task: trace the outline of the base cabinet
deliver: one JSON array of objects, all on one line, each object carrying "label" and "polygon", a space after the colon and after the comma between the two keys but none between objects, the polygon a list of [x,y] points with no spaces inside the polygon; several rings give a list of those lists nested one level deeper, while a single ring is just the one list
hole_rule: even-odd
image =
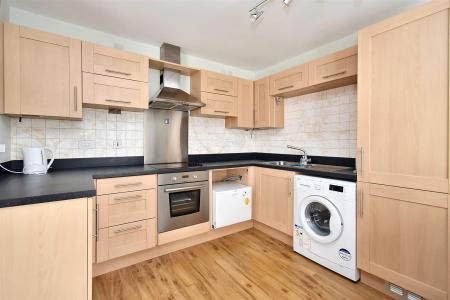
[{"label": "base cabinet", "polygon": [[448,194],[431,192],[366,183],[359,183],[357,224],[358,232],[358,267],[361,269],[429,299],[447,299],[448,269]]},{"label": "base cabinet", "polygon": [[91,299],[91,238],[92,206],[91,199],[82,198],[78,199],[4,208],[0,208],[0,299],[31,299],[35,300],[60,299]]},{"label": "base cabinet", "polygon": [[292,236],[293,231],[292,227],[293,221],[293,178],[295,174],[294,172],[285,171],[266,168],[256,168],[255,177],[254,204],[253,219],[277,230]]}]

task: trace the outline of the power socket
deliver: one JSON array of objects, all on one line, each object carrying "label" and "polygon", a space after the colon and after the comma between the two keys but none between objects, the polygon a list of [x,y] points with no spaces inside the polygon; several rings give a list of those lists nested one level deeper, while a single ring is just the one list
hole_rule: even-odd
[{"label": "power socket", "polygon": [[123,141],[121,140],[113,140],[113,149],[119,149],[123,148]]},{"label": "power socket", "polygon": [[0,144],[0,153],[5,153],[6,151],[6,145],[4,144]]}]

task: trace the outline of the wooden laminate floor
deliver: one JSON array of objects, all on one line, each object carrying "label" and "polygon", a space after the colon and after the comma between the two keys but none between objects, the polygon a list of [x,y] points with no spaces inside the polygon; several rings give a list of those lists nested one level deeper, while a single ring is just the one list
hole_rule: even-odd
[{"label": "wooden laminate floor", "polygon": [[255,229],[251,229],[175,252],[93,278],[93,296],[95,300],[106,299],[110,300],[121,299],[131,300],[138,299],[347,299],[390,299],[377,291],[361,283],[354,283],[320,266],[292,251],[291,247]]}]

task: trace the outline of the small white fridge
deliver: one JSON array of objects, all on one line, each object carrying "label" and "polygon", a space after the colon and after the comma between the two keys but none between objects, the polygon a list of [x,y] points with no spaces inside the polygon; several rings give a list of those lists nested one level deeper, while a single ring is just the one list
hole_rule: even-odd
[{"label": "small white fridge", "polygon": [[219,228],[253,219],[252,218],[252,187],[232,182],[218,182],[213,184],[213,228]]}]

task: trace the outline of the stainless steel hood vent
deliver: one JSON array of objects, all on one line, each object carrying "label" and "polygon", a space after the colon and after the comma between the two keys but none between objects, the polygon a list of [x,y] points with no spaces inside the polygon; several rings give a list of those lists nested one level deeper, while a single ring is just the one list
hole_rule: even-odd
[{"label": "stainless steel hood vent", "polygon": [[[205,106],[201,101],[187,93],[180,88],[180,71],[175,69],[165,68],[160,73],[160,89],[150,100],[149,107],[155,109],[162,109],[171,110],[188,111]],[[160,47],[160,58],[162,60],[178,64],[180,63],[180,47],[165,43]]]}]

